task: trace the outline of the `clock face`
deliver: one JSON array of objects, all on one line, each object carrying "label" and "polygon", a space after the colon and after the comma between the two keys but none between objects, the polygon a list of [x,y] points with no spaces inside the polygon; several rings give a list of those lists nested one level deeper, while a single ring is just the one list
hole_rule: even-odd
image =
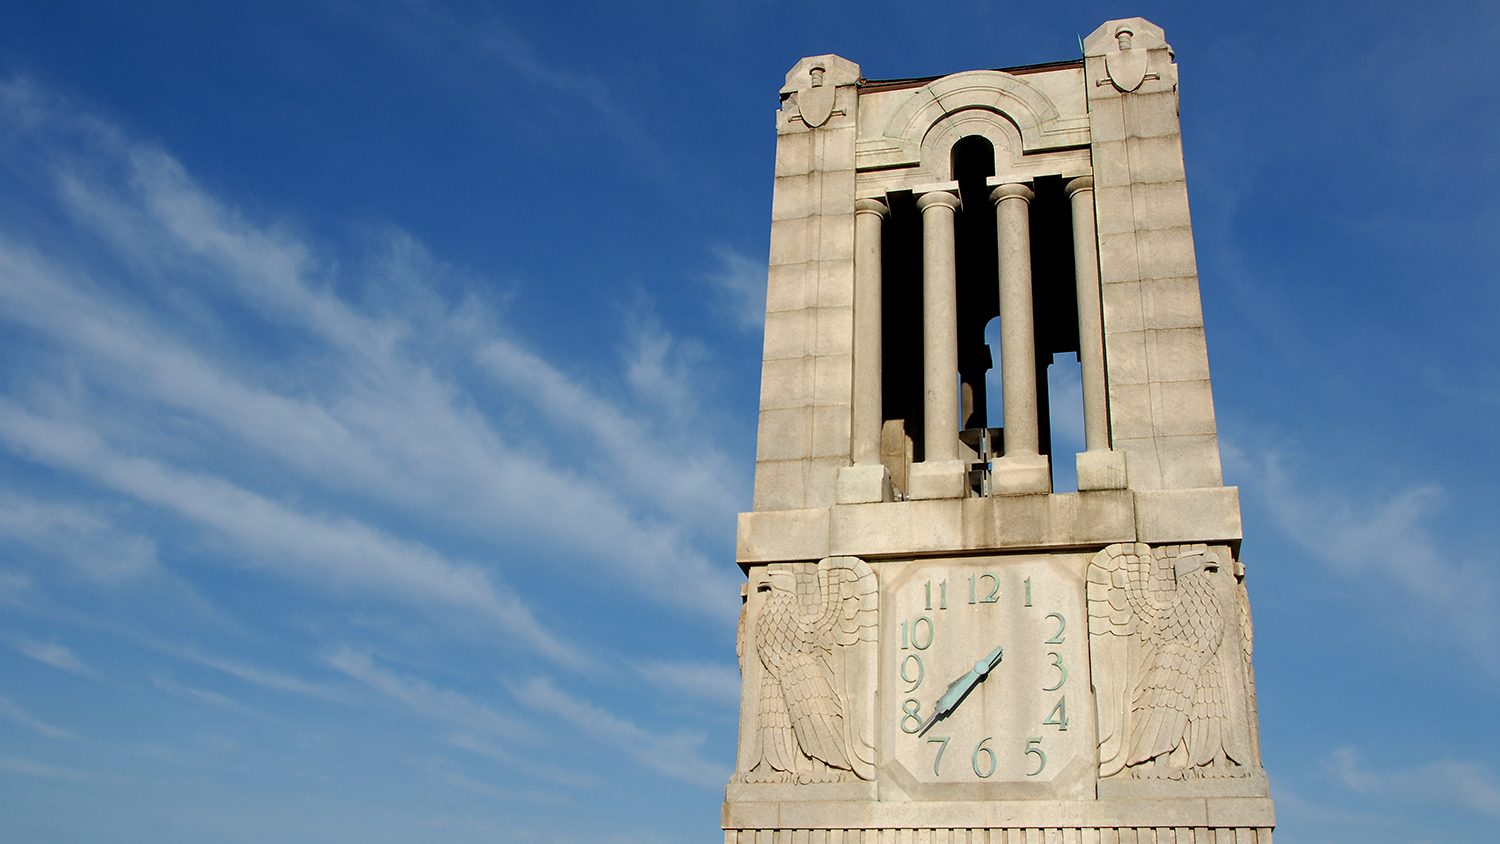
[{"label": "clock face", "polygon": [[879,719],[881,724],[883,781],[914,799],[1049,799],[1092,796],[1097,757],[1095,716],[1089,676],[1088,633],[1084,585],[1088,555],[1004,556],[883,563]]}]

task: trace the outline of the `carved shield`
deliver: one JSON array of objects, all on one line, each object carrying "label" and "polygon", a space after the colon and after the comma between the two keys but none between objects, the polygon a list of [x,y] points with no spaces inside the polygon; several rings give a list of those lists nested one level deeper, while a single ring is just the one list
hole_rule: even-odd
[{"label": "carved shield", "polygon": [[830,118],[833,107],[837,88],[831,84],[802,89],[797,92],[797,104],[803,120],[812,128],[818,128]]},{"label": "carved shield", "polygon": [[1148,51],[1142,48],[1105,53],[1106,68],[1113,85],[1122,92],[1131,92],[1140,86],[1146,74],[1148,61]]}]

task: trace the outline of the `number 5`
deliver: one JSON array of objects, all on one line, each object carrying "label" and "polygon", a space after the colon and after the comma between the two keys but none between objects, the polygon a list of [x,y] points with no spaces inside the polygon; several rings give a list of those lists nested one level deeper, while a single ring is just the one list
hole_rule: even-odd
[{"label": "number 5", "polygon": [[1041,737],[1032,737],[1028,739],[1027,746],[1025,753],[1029,756],[1033,754],[1037,756],[1038,762],[1035,770],[1027,773],[1027,776],[1035,776],[1041,773],[1046,766],[1047,758],[1046,753],[1040,749]]}]

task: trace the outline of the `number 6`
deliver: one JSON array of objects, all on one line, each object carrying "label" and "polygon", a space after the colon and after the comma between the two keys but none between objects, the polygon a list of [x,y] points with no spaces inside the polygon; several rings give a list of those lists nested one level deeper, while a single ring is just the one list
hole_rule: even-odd
[{"label": "number 6", "polygon": [[1041,737],[1032,737],[1028,739],[1027,746],[1025,753],[1028,755],[1035,754],[1039,760],[1036,769],[1027,773],[1027,776],[1035,776],[1041,773],[1046,766],[1047,758],[1046,753],[1040,749]]}]

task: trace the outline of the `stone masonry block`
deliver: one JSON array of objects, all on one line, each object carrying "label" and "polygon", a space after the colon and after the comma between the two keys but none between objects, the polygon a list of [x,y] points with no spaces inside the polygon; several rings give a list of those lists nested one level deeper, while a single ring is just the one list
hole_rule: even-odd
[{"label": "stone masonry block", "polygon": [[853,368],[852,355],[822,355],[811,359],[813,380],[811,387],[812,403],[816,405],[847,405],[851,403],[853,394],[852,383]]},{"label": "stone masonry block", "polygon": [[810,455],[815,458],[841,458],[847,464],[850,452],[851,418],[851,407],[847,404],[836,404],[812,408],[812,429]]},{"label": "stone masonry block", "polygon": [[1147,382],[1149,375],[1145,332],[1106,333],[1106,363],[1110,384],[1137,384]]},{"label": "stone masonry block", "polygon": [[1222,471],[1217,437],[1213,435],[1195,435],[1191,436],[1172,436],[1160,438],[1157,444],[1157,451],[1162,473],[1162,487],[1168,489],[1218,486],[1222,484]]},{"label": "stone masonry block", "polygon": [[1126,456],[1128,481],[1131,489],[1159,489],[1162,485],[1162,475],[1154,436],[1145,438],[1117,438],[1114,442],[1115,450],[1123,451]]},{"label": "stone masonry block", "polygon": [[817,258],[815,250],[817,229],[815,223],[817,218],[803,218],[791,220],[773,220],[771,226],[770,265],[803,263]]},{"label": "stone masonry block", "polygon": [[818,274],[821,270],[816,263],[808,263],[771,265],[768,271],[767,312],[798,311],[815,305],[818,292]]},{"label": "stone masonry block", "polygon": [[1178,278],[1149,279],[1142,282],[1142,303],[1145,327],[1158,329],[1189,328],[1203,328],[1203,319],[1198,280],[1194,277],[1180,277]]},{"label": "stone masonry block", "polygon": [[1127,438],[1148,438],[1154,435],[1154,422],[1152,412],[1152,396],[1149,384],[1119,384],[1111,383],[1109,389],[1109,405],[1112,432],[1116,441]]},{"label": "stone masonry block", "polygon": [[1130,152],[1125,141],[1096,141],[1092,146],[1092,158],[1096,188],[1105,187],[1128,186],[1132,181]]},{"label": "stone masonry block", "polygon": [[[856,180],[855,171],[852,167],[847,169],[820,172],[816,174],[820,181],[816,189],[818,196],[816,208],[818,212],[824,215],[852,214],[855,200],[855,186]],[[852,233],[852,220],[849,228]]]},{"label": "stone masonry block", "polygon": [[[817,240],[818,256],[820,260],[852,259],[854,250],[854,216],[852,212],[844,214],[825,214],[818,219],[818,236]],[[852,209],[852,199],[846,208]]]},{"label": "stone masonry block", "polygon": [[1096,187],[1095,194],[1097,229],[1100,234],[1112,234],[1135,231],[1136,226],[1132,188],[1128,186]]},{"label": "stone masonry block", "polygon": [[1114,334],[1144,330],[1146,324],[1143,311],[1142,283],[1126,282],[1102,285],[1102,309],[1104,330],[1108,333]]},{"label": "stone masonry block", "polygon": [[821,261],[817,262],[817,277],[816,304],[820,307],[848,307],[853,305],[854,271],[854,263],[852,258],[837,260]]},{"label": "stone masonry block", "polygon": [[1185,227],[1168,229],[1140,231],[1136,234],[1140,259],[1140,273],[1142,278],[1163,278],[1197,276],[1196,259],[1191,229]]},{"label": "stone masonry block", "polygon": [[1132,231],[1114,234],[1101,234],[1099,238],[1101,282],[1106,284],[1137,281],[1141,276],[1140,260],[1138,255],[1136,233]]},{"label": "stone masonry block", "polygon": [[775,175],[778,177],[803,175],[811,172],[813,168],[813,152],[814,136],[811,132],[810,133],[786,134],[778,136],[775,157]]},{"label": "stone masonry block", "polygon": [[1147,357],[1151,380],[1155,382],[1171,382],[1205,380],[1210,377],[1203,328],[1170,329],[1152,330],[1146,332]]},{"label": "stone masonry block", "polygon": [[817,333],[814,351],[816,355],[848,355],[852,353],[853,309],[852,308],[817,308]]},{"label": "stone masonry block", "polygon": [[1185,488],[1138,492],[1135,497],[1137,532],[1141,542],[1155,543],[1239,541],[1242,532],[1237,488],[1214,485],[1207,488]]},{"label": "stone masonry block", "polygon": [[1137,183],[1131,187],[1135,224],[1144,229],[1160,229],[1185,228],[1190,225],[1186,180],[1178,179],[1169,181]]},{"label": "stone masonry block", "polygon": [[757,457],[759,462],[800,459],[807,457],[812,423],[812,407],[793,407],[792,408],[764,409],[760,412]]},{"label": "stone masonry block", "polygon": [[843,456],[831,458],[819,458],[807,461],[805,503],[806,507],[832,507],[836,502],[838,470],[849,464],[847,453]]},{"label": "stone masonry block", "polygon": [[777,409],[806,406],[816,403],[813,359],[803,357],[768,360],[764,362],[762,370],[760,405],[762,409]]},{"label": "stone masonry block", "polygon": [[1131,138],[1125,142],[1128,147],[1132,180],[1136,182],[1163,182],[1183,180],[1185,172],[1179,136],[1143,138]]},{"label": "stone masonry block", "polygon": [[1119,97],[1097,101],[1091,105],[1088,113],[1090,126],[1091,139],[1095,144],[1124,140],[1127,135],[1126,115]]},{"label": "stone masonry block", "polygon": [[1178,113],[1178,99],[1175,93],[1169,90],[1151,93],[1139,92],[1124,99],[1125,127],[1129,137],[1148,138],[1180,135],[1180,123]]},{"label": "stone masonry block", "polygon": [[1207,379],[1196,381],[1152,382],[1152,413],[1156,421],[1156,436],[1211,434],[1216,431],[1210,383]]},{"label": "stone masonry block", "polygon": [[805,498],[805,480],[804,461],[799,460],[783,461],[757,461],[755,473],[753,506],[756,511],[769,510],[803,509]]},{"label": "stone masonry block", "polygon": [[855,167],[856,129],[852,127],[828,129],[814,134],[815,152],[815,168],[826,171],[853,171]]},{"label": "stone masonry block", "polygon": [[736,549],[737,560],[742,564],[763,562],[815,560],[828,555],[829,535],[829,510],[790,510],[778,512],[739,513]]},{"label": "stone masonry block", "polygon": [[815,176],[811,175],[778,176],[773,186],[772,209],[772,221],[793,220],[811,216],[817,212],[818,196],[816,189]]},{"label": "stone masonry block", "polygon": [[811,308],[802,310],[770,312],[766,316],[763,358],[768,360],[804,357],[812,352],[810,345],[813,339],[814,316],[817,312]]}]

